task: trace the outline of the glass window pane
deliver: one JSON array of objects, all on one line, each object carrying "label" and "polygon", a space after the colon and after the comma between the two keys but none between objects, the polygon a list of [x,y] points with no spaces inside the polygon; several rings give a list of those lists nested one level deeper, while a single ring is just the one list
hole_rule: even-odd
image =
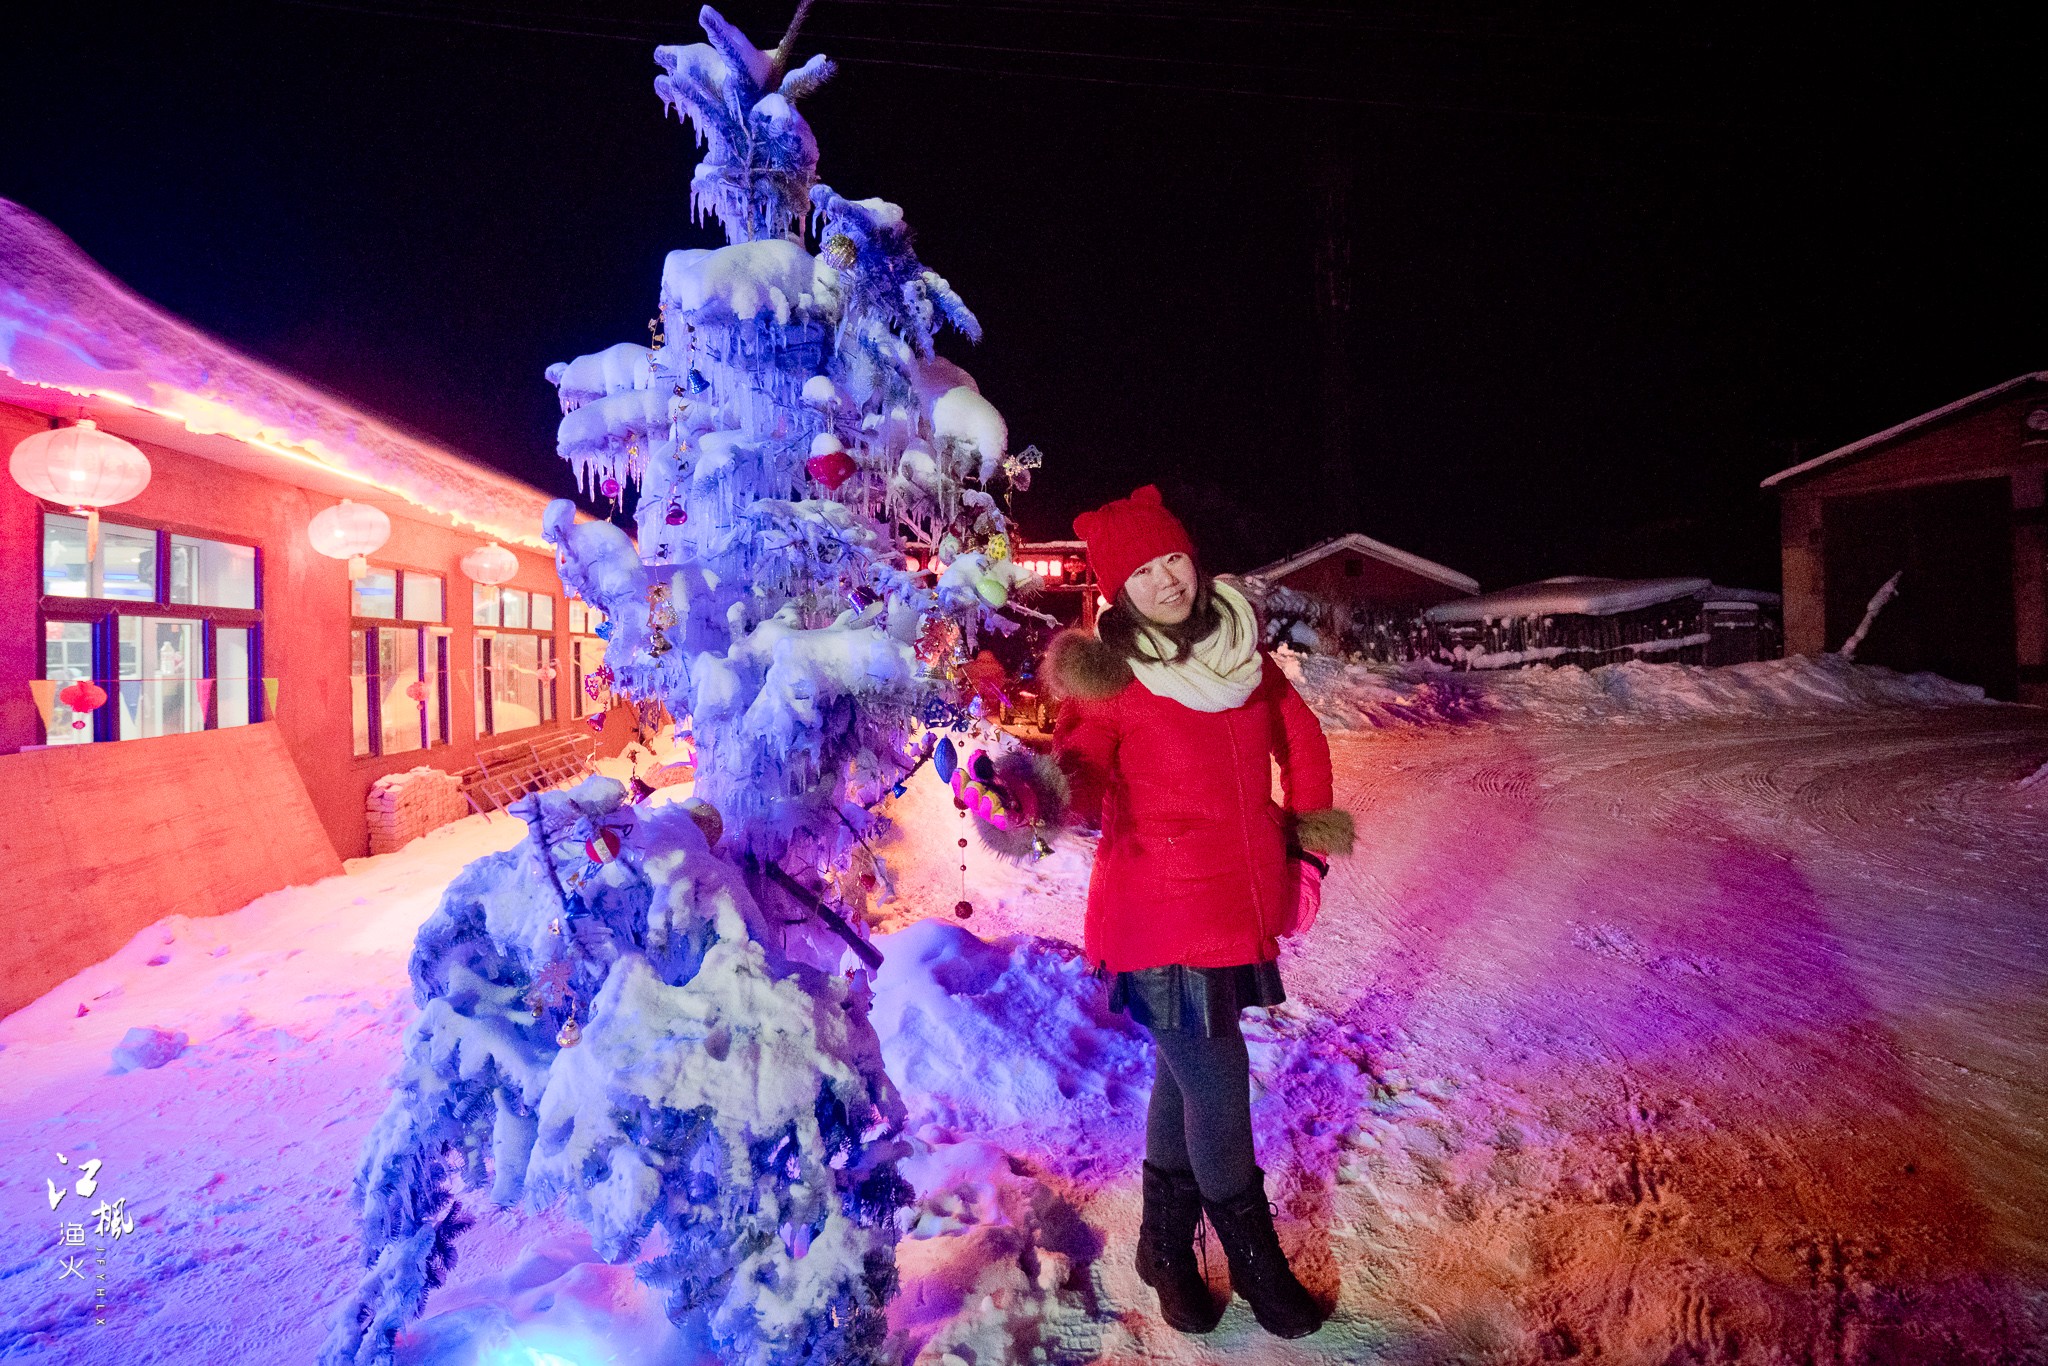
[{"label": "glass window pane", "polygon": [[553,616],[553,598],[549,595],[536,593],[531,596],[529,619],[532,629],[552,630],[554,625]]},{"label": "glass window pane", "polygon": [[429,633],[427,640],[429,655],[425,662],[427,722],[430,745],[449,744],[450,707],[442,695],[449,665],[450,635],[445,631]]},{"label": "glass window pane", "polygon": [[255,548],[198,538],[175,535],[171,537],[171,603],[250,609],[255,607]]},{"label": "glass window pane", "polygon": [[350,676],[353,734],[353,754],[360,756],[371,754],[366,667],[366,631],[358,629],[351,632],[351,667]]},{"label": "glass window pane", "polygon": [[404,571],[403,611],[405,620],[437,623],[443,621],[443,586],[440,576],[410,571]]},{"label": "glass window pane", "polygon": [[499,593],[502,625],[509,628],[525,628],[528,624],[528,594],[523,590],[500,588]]},{"label": "glass window pane", "polygon": [[586,680],[603,662],[606,646],[603,640],[592,638],[581,638],[571,642],[572,656],[576,660],[573,682],[572,716],[582,717],[600,709],[600,700],[591,698]]},{"label": "glass window pane", "polygon": [[387,620],[396,618],[397,571],[382,569],[370,569],[362,577],[352,581],[352,616]]},{"label": "glass window pane", "polygon": [[539,638],[526,635],[500,635],[492,639],[492,708],[494,733],[503,733],[525,729],[540,724],[537,671]]},{"label": "glass window pane", "polygon": [[119,738],[145,738],[204,730],[199,685],[203,660],[200,644],[200,623],[194,620],[122,616],[119,621],[120,691]]},{"label": "glass window pane", "polygon": [[[45,625],[45,678],[56,682],[56,692],[72,681],[92,678],[91,626],[87,623],[51,621]],[[46,742],[51,745],[90,743],[94,737],[91,713],[74,712],[61,701],[53,699],[51,718],[47,728]]]},{"label": "glass window pane", "polygon": [[580,599],[570,598],[567,604],[567,628],[571,634],[584,634],[588,629],[585,616],[585,605]]},{"label": "glass window pane", "polygon": [[46,513],[44,520],[43,551],[43,593],[52,596],[85,597],[91,595],[87,561],[87,531],[85,519]]},{"label": "glass window pane", "polygon": [[499,590],[493,585],[475,584],[473,588],[473,624],[480,626],[495,626],[499,624]]},{"label": "glass window pane", "polygon": [[486,706],[487,686],[487,663],[492,636],[479,635],[474,638],[472,681],[474,708],[475,734],[480,737],[490,734],[489,719]]},{"label": "glass window pane", "polygon": [[117,600],[156,601],[156,534],[152,531],[118,526],[103,521],[100,528],[99,554],[96,566],[97,592],[92,595]]},{"label": "glass window pane", "polygon": [[378,630],[381,728],[381,754],[388,755],[422,749],[422,704],[426,691],[420,672],[420,631],[386,628]]},{"label": "glass window pane", "polygon": [[249,630],[245,628],[223,628],[215,629],[215,692],[216,726],[224,728],[249,724],[251,692]]}]

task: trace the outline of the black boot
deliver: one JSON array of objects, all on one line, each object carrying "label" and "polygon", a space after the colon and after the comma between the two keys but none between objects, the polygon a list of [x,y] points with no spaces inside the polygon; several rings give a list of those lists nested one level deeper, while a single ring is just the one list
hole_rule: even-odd
[{"label": "black boot", "polygon": [[1221,1202],[1202,1201],[1226,1254],[1233,1289],[1248,1301],[1259,1324],[1275,1336],[1292,1339],[1312,1333],[1325,1321],[1326,1314],[1294,1276],[1279,1245],[1263,1182],[1263,1172],[1255,1168],[1254,1182],[1234,1198]]},{"label": "black boot", "polygon": [[1143,1208],[1135,1261],[1140,1278],[1157,1292],[1164,1321],[1182,1333],[1201,1334],[1215,1329],[1225,1307],[1212,1295],[1200,1271],[1193,1246],[1204,1205],[1193,1173],[1159,1168],[1148,1161],[1143,1164]]}]

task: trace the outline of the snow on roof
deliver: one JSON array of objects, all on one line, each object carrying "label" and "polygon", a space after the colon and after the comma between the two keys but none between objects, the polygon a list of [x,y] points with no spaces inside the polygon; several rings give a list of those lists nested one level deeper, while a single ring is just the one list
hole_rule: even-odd
[{"label": "snow on roof", "polygon": [[[302,380],[253,359],[139,296],[103,269],[52,224],[18,204],[0,197],[0,395],[67,416],[76,408],[132,410],[133,426],[148,437],[302,486],[345,493],[402,512],[413,509],[501,540],[543,549],[539,519],[551,496],[381,420]],[[79,400],[51,407],[55,393]],[[365,490],[380,490],[391,499],[365,498]]]},{"label": "snow on roof", "polygon": [[2048,383],[2048,371],[2023,374],[1945,405],[1776,473],[1763,480],[1761,486],[1768,488],[1846,459],[1861,455],[1921,428],[1933,425],[2029,383]]},{"label": "snow on roof", "polygon": [[1378,541],[1359,533],[1350,533],[1321,541],[1292,556],[1250,572],[1245,576],[1270,582],[1340,551],[1349,550],[1371,557],[1470,594],[1480,590],[1477,581],[1457,571]]},{"label": "snow on roof", "polygon": [[1553,615],[1611,615],[1697,595],[1712,587],[1711,580],[1701,577],[1675,577],[1637,580],[1622,580],[1577,576],[1564,576],[1429,607],[1424,614],[1429,621],[1445,623]]}]

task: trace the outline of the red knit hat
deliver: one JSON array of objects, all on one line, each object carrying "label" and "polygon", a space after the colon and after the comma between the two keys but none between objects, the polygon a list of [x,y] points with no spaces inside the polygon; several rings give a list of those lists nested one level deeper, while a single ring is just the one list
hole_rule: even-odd
[{"label": "red knit hat", "polygon": [[1101,591],[1113,600],[1131,574],[1157,556],[1178,552],[1194,557],[1194,546],[1182,523],[1164,506],[1157,486],[1145,485],[1128,496],[1076,517],[1073,526],[1076,534],[1086,542],[1089,561]]}]

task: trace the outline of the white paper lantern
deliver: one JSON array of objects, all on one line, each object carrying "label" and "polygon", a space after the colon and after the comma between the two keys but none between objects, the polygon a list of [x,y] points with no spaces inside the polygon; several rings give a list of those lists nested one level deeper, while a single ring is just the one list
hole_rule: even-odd
[{"label": "white paper lantern", "polygon": [[331,558],[348,559],[350,579],[360,579],[367,571],[365,556],[382,547],[389,538],[391,527],[389,517],[380,509],[345,499],[313,516],[308,526],[308,537],[316,551]]},{"label": "white paper lantern", "polygon": [[10,473],[18,484],[34,496],[59,503],[88,518],[88,557],[96,554],[100,508],[128,501],[143,491],[151,479],[151,466],[144,452],[126,440],[99,430],[92,419],[80,419],[74,426],[32,434],[17,444],[10,458]]},{"label": "white paper lantern", "polygon": [[491,543],[469,551],[460,561],[460,567],[470,579],[480,584],[493,585],[504,583],[515,576],[520,565],[514,553],[495,543]]}]

